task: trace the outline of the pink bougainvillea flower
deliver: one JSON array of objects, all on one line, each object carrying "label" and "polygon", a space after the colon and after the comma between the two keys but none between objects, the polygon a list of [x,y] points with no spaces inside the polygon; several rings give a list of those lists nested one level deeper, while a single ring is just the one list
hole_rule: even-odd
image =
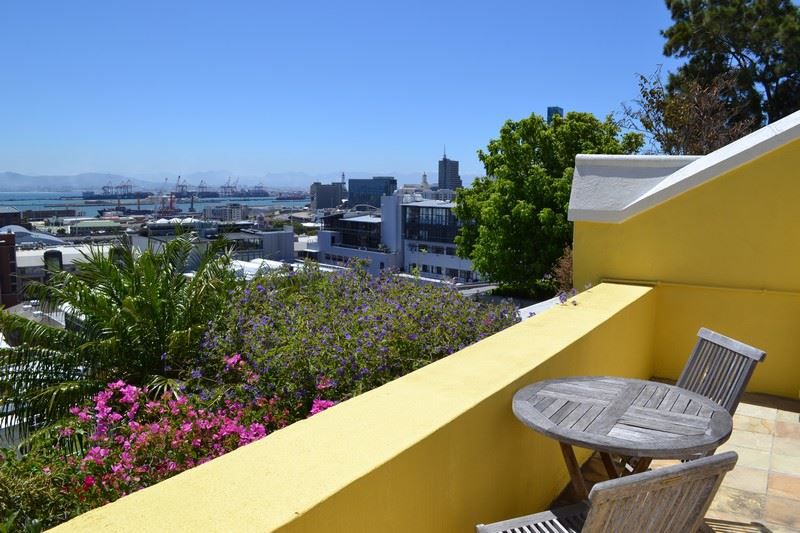
[{"label": "pink bougainvillea flower", "polygon": [[231,369],[241,362],[241,355],[238,353],[236,353],[231,356],[227,358],[224,358],[226,369],[229,370]]},{"label": "pink bougainvillea flower", "polygon": [[310,410],[310,415],[314,415],[331,407],[336,404],[336,402],[327,400],[318,399],[314,399],[312,405],[311,412]]}]

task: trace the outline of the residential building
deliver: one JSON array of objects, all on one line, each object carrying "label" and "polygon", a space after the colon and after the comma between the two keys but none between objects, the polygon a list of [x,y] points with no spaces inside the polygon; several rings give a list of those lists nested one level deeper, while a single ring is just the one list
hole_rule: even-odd
[{"label": "residential building", "polygon": [[203,211],[205,219],[225,221],[236,221],[247,220],[250,214],[249,207],[246,205],[238,203],[231,203],[226,205],[205,207],[204,212]]},{"label": "residential building", "polygon": [[403,270],[407,272],[419,272],[421,276],[439,279],[450,279],[463,282],[477,281],[479,277],[474,271],[470,260],[461,258],[456,255],[455,239],[459,228],[459,223],[453,211],[455,203],[435,200],[422,201],[402,204],[402,234],[404,247]]},{"label": "residential building", "polygon": [[438,188],[455,190],[463,187],[461,178],[459,174],[459,161],[448,159],[445,152],[442,159],[438,162]]},{"label": "residential building", "polygon": [[457,257],[454,241],[459,225],[453,211],[454,203],[423,199],[418,195],[395,195],[383,197],[380,213],[351,212],[335,214],[324,218],[322,230],[318,234],[318,261],[324,264],[342,265],[353,259],[365,260],[369,271],[375,275],[385,268],[395,268],[410,273],[415,272],[426,278],[472,282],[478,279],[470,260]]},{"label": "residential building", "polygon": [[191,218],[175,219],[162,219],[149,223],[136,235],[131,235],[133,245],[142,250],[151,247],[158,249],[164,243],[177,237],[179,233],[190,232],[196,237],[198,248],[204,248],[209,242],[223,237],[233,245],[233,257],[239,260],[266,259],[289,262],[294,261],[294,228],[290,225],[279,228],[270,228],[258,229],[250,222],[236,221],[226,224],[210,221],[203,221]]},{"label": "residential building", "polygon": [[347,197],[347,191],[343,182],[333,182],[329,184],[323,184],[320,182],[314,182],[310,187],[311,206],[310,207],[313,212],[319,209],[327,209],[339,207]]},{"label": "residential building", "polygon": [[350,179],[348,185],[348,206],[352,209],[361,206],[368,206],[374,208],[379,209],[381,205],[381,197],[393,194],[397,188],[397,181],[394,177],[378,176],[370,179]]},{"label": "residential building", "polygon": [[322,218],[323,225],[317,236],[317,258],[320,263],[332,265],[344,265],[353,260],[365,261],[367,270],[374,275],[378,275],[382,270],[389,268],[402,269],[402,249],[397,238],[399,223],[398,210],[399,200],[397,196],[383,196],[383,204],[395,207],[385,207],[379,212],[369,213],[357,212],[339,213]]}]

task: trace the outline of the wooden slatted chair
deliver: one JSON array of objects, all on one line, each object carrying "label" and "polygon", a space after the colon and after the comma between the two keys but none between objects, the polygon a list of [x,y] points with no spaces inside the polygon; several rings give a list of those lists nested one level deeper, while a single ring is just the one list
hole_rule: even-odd
[{"label": "wooden slatted chair", "polygon": [[698,341],[677,382],[677,386],[702,395],[718,403],[733,415],[738,405],[757,363],[765,360],[766,352],[705,328],[701,328],[698,333]]},{"label": "wooden slatted chair", "polygon": [[726,473],[733,468],[738,458],[736,452],[727,452],[718,455],[599,483],[594,486],[589,495],[589,501],[562,508],[486,525],[476,525],[476,533],[578,533],[629,533],[688,532],[697,531],[703,524],[703,518]]},{"label": "wooden slatted chair", "polygon": [[[702,395],[716,402],[733,415],[757,364],[765,359],[766,355],[764,351],[703,327],[698,332],[698,339],[676,384],[677,386]],[[628,471],[643,471],[650,465],[650,458],[623,458],[623,467]],[[689,460],[706,455],[713,455],[714,449],[705,453],[685,458]]]}]

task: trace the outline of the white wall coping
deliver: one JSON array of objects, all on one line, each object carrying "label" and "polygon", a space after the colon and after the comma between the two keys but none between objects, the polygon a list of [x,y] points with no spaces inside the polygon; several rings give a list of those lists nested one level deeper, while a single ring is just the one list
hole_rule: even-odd
[{"label": "white wall coping", "polygon": [[705,156],[663,156],[577,155],[568,218],[573,221],[621,222],[764,155],[800,137],[800,110],[782,119],[764,127]]}]

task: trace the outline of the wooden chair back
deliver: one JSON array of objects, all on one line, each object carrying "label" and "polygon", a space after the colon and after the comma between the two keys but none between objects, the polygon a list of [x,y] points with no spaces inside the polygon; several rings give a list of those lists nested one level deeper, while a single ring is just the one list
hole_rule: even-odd
[{"label": "wooden chair back", "polygon": [[713,400],[726,409],[733,415],[757,363],[764,360],[766,352],[702,327],[698,333],[698,340],[692,353],[677,382],[677,386],[695,392]]},{"label": "wooden chair back", "polygon": [[706,512],[726,473],[733,468],[738,458],[736,452],[727,452],[717,455],[596,484],[590,493],[589,498],[591,507],[581,533],[687,532],[696,531],[700,526]]}]

